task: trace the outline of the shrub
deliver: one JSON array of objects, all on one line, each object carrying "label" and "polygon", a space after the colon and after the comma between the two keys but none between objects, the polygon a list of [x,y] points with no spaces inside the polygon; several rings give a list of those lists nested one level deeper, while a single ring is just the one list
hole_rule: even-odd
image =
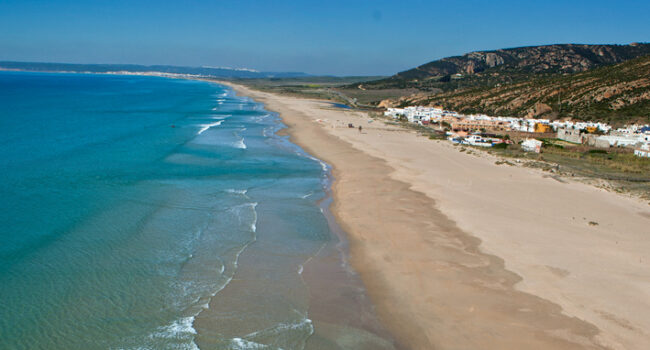
[{"label": "shrub", "polygon": [[606,150],[598,149],[593,149],[588,151],[589,154],[607,154],[608,152]]}]

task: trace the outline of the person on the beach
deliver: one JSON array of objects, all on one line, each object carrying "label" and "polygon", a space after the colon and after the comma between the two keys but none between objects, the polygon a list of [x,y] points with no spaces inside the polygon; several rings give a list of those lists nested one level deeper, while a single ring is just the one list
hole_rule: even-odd
[{"label": "person on the beach", "polygon": [[362,131],[362,126],[360,126],[358,128],[360,134]]}]

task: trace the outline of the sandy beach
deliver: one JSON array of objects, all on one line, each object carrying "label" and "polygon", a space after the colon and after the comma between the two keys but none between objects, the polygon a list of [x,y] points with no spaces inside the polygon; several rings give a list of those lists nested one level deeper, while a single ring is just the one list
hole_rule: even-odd
[{"label": "sandy beach", "polygon": [[[310,153],[332,165],[334,179],[332,212],[349,237],[351,265],[358,271],[380,318],[403,349],[650,349],[650,206],[639,200],[608,192],[574,181],[559,181],[538,170],[521,167],[495,164],[496,158],[484,153],[466,154],[447,142],[430,140],[394,126],[370,120],[364,112],[334,108],[327,102],[280,96],[231,85],[238,92],[265,104],[267,109],[278,112],[288,128],[291,139]],[[363,126],[363,131],[346,127],[349,123]]]}]

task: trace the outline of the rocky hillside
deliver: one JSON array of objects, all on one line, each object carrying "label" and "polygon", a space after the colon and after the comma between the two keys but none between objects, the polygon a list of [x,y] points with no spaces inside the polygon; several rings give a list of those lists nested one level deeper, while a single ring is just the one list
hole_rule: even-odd
[{"label": "rocky hillside", "polygon": [[620,63],[631,59],[650,54],[650,43],[634,43],[629,45],[590,45],[568,44],[524,47],[486,51],[478,51],[459,56],[443,58],[397,74],[389,78],[362,84],[360,88],[369,89],[402,88],[417,88],[424,91],[440,89],[446,91],[462,88],[481,86],[493,86],[499,84],[510,83],[530,79],[532,75],[538,77],[569,73],[577,73],[604,66]]},{"label": "rocky hillside", "polygon": [[[466,113],[485,113],[490,115],[555,118],[568,117],[575,119],[584,119],[605,121],[616,125],[632,121],[650,123],[650,54],[626,62],[573,74],[564,74],[548,76],[540,76],[524,81],[492,87],[471,88],[434,94],[423,93],[398,99],[381,101],[380,106],[439,105],[445,108]],[[556,69],[573,71],[582,70],[596,63],[595,58],[581,60],[576,64],[565,64],[573,58],[557,59],[562,62],[553,63]],[[596,55],[604,62],[624,58],[620,55],[614,55],[603,46],[603,55]],[[546,64],[551,64],[552,60],[544,64],[538,63],[523,65],[529,69],[546,69]],[[522,65],[521,61],[512,65]]]}]

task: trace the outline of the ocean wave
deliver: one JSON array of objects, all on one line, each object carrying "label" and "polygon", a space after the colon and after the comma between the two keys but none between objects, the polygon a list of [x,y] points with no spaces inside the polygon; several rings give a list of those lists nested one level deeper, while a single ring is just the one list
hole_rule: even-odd
[{"label": "ocean wave", "polygon": [[296,149],[298,150],[294,150],[295,154],[296,154],[300,156],[314,161],[320,164],[321,168],[323,172],[327,172],[329,168],[329,165],[323,161],[317,158],[316,158],[305,152],[301,149]]},{"label": "ocean wave", "polygon": [[251,223],[250,228],[253,233],[256,233],[257,215],[256,206],[259,204],[255,202],[250,204],[253,211],[253,220]]},{"label": "ocean wave", "polygon": [[166,326],[160,327],[155,332],[150,335],[150,339],[165,339],[179,342],[179,344],[175,344],[174,349],[200,350],[194,341],[194,337],[197,333],[196,329],[192,326],[196,316],[188,316],[175,320],[170,324]]},{"label": "ocean wave", "polygon": [[[246,248],[257,240],[256,234],[257,214],[256,208],[258,204],[257,202],[250,202],[234,206],[228,210],[237,216],[240,224],[244,225],[249,224],[249,230],[252,234],[250,239],[244,243],[234,255],[234,259],[228,268],[222,261],[219,268],[219,272],[225,279],[220,285],[211,292],[207,298],[200,298],[203,302],[199,307],[194,316],[183,317],[164,327],[159,327],[157,331],[151,334],[149,338],[156,339],[166,339],[181,342],[173,348],[178,349],[198,350],[199,349],[194,342],[194,337],[197,333],[193,325],[196,316],[200,314],[203,310],[209,309],[209,305],[212,298],[225,288],[232,280],[236,272],[240,255],[244,252]],[[224,192],[240,194],[245,196],[247,190],[242,190],[228,189]],[[246,346],[250,346],[253,342],[244,342]],[[241,349],[255,349],[252,347],[241,347]]]},{"label": "ocean wave", "polygon": [[[246,203],[234,206],[228,210],[236,214],[240,224],[245,224],[242,221],[244,216],[241,212],[245,207],[251,210],[250,215],[251,213],[252,219],[250,223],[251,232],[256,232],[257,214],[256,208],[258,204],[257,202],[249,202],[251,203]],[[236,190],[226,190],[227,192],[232,191],[237,194]],[[247,192],[243,189],[243,193]]]},{"label": "ocean wave", "polygon": [[226,189],[225,192],[234,194],[238,194],[243,195],[245,196],[248,190],[246,189],[242,190],[230,189]]},{"label": "ocean wave", "polygon": [[280,323],[271,327],[245,335],[244,337],[231,339],[231,349],[266,349],[277,348],[276,346],[272,347],[254,341],[257,338],[266,338],[280,334],[287,333],[299,333],[289,338],[297,342],[303,344],[291,344],[290,348],[302,348],[306,339],[314,333],[314,328],[311,319],[304,317],[300,320],[293,323]]},{"label": "ocean wave", "polygon": [[262,133],[264,137],[271,137],[275,132],[276,128],[275,126],[271,126],[263,129]]},{"label": "ocean wave", "polygon": [[326,243],[323,243],[315,254],[309,257],[302,263],[298,265],[298,269],[297,271],[299,275],[303,275],[302,274],[304,270],[304,265],[308,264],[313,258],[319,255],[326,245]]},{"label": "ocean wave", "polygon": [[257,122],[258,123],[263,121],[271,116],[270,114],[266,114],[252,118],[253,122]]},{"label": "ocean wave", "polygon": [[201,134],[212,127],[221,125],[223,122],[223,120],[219,120],[219,121],[213,123],[200,125],[202,128],[198,131],[197,135],[199,135]]},{"label": "ocean wave", "polygon": [[237,350],[260,349],[270,349],[270,347],[265,345],[246,340],[245,340],[241,338],[233,338],[229,347],[230,349]]},{"label": "ocean wave", "polygon": [[247,149],[247,146],[244,141],[244,137],[241,138],[241,139],[233,144],[233,147],[241,149]]},{"label": "ocean wave", "polygon": [[174,321],[170,324],[166,326],[159,328],[159,332],[153,333],[151,337],[177,338],[179,335],[188,334],[197,334],[196,330],[193,328],[194,316],[190,316],[186,317],[183,317]]},{"label": "ocean wave", "polygon": [[323,171],[323,172],[327,172],[329,168],[329,166],[323,161],[310,155],[306,153],[303,153],[299,155],[301,155],[307,158],[317,162],[319,163]]},{"label": "ocean wave", "polygon": [[309,318],[304,317],[300,321],[293,323],[280,323],[276,325],[259,331],[253,332],[245,336],[244,338],[254,338],[260,336],[266,336],[270,334],[278,334],[285,331],[301,330],[306,329],[313,331],[313,327],[312,322]]}]

